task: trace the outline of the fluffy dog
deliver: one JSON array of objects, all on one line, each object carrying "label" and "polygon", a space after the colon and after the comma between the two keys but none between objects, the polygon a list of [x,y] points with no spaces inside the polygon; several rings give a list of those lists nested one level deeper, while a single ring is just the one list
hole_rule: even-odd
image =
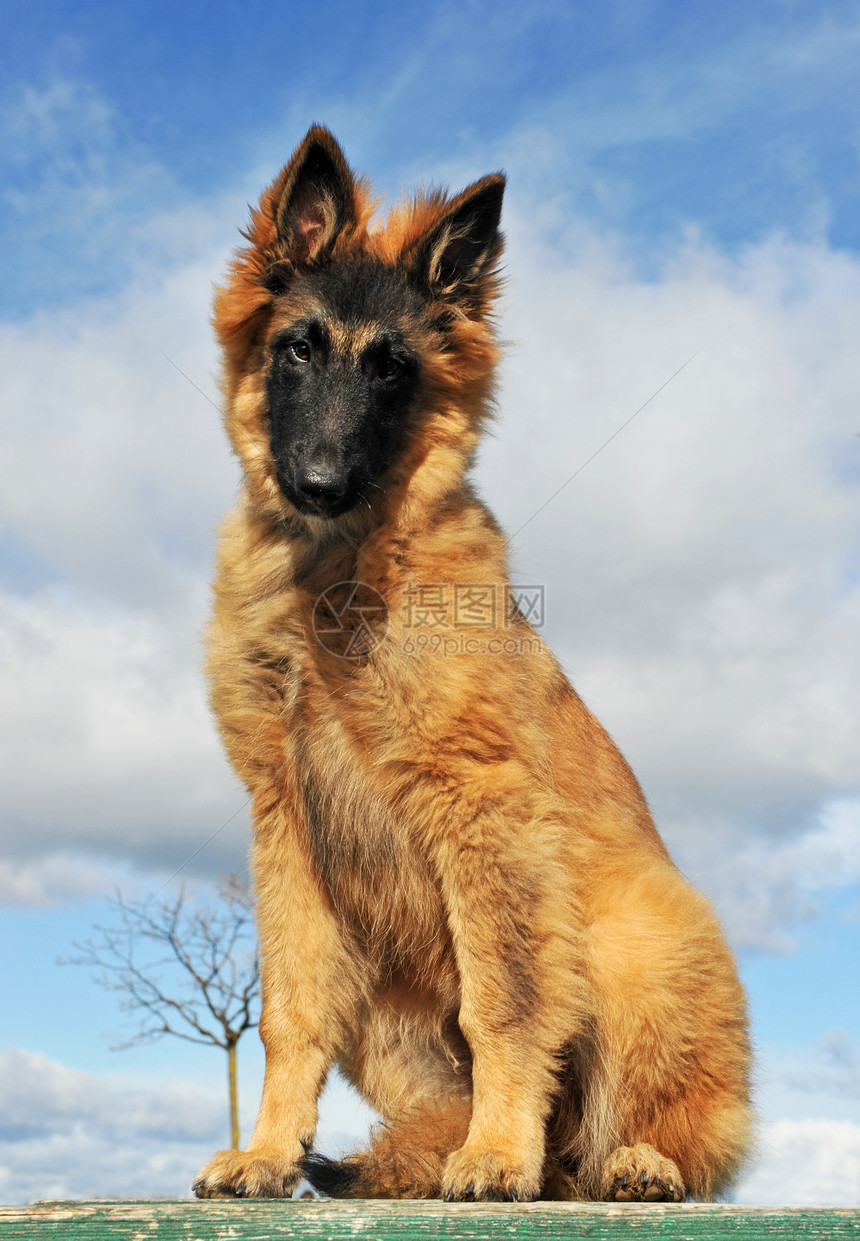
[{"label": "fluffy dog", "polygon": [[[491,316],[497,294],[503,176],[488,175],[454,197],[432,192],[400,205],[377,227],[369,187],[354,177],[331,133],[315,126],[263,196],[215,302],[214,324],[223,352],[227,428],[245,473],[242,498],[223,524],[208,649],[212,702],[230,759],[253,797],[253,862],[262,957],[265,1082],[258,1123],[246,1151],[221,1151],[198,1173],[197,1195],[289,1196],[302,1174],[331,1194],[471,1200],[709,1198],[729,1185],[747,1149],[750,1124],[746,1006],[730,954],[708,903],[685,883],[667,854],[629,765],[571,687],[511,592],[505,538],[467,475],[491,399],[498,353]],[[335,1063],[384,1119],[368,1150],[333,1164],[312,1153],[319,1093]]]}]

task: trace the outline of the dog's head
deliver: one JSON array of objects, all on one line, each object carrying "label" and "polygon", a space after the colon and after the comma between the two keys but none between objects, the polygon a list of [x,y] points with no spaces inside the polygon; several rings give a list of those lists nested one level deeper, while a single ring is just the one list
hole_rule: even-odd
[{"label": "dog's head", "polygon": [[500,173],[483,178],[452,199],[440,193],[421,196],[395,210],[382,228],[371,229],[372,202],[366,185],[354,177],[330,132],[314,126],[263,198],[246,234],[250,245],[236,255],[226,283],[216,294],[214,323],[224,352],[228,429],[244,465],[254,499],[268,508],[329,520],[375,502],[397,478],[409,478],[428,456],[449,454],[449,469],[465,469],[486,404],[496,354],[488,319],[498,285],[496,266],[503,246],[499,226],[504,180]]}]

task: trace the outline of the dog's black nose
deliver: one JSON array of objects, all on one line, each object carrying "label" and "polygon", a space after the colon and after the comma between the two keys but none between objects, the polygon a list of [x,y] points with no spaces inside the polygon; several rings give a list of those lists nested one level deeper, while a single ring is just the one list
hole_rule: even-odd
[{"label": "dog's black nose", "polygon": [[342,499],[347,492],[348,480],[346,475],[324,467],[309,466],[298,469],[295,476],[295,485],[298,492],[311,504],[325,508],[332,507]]}]

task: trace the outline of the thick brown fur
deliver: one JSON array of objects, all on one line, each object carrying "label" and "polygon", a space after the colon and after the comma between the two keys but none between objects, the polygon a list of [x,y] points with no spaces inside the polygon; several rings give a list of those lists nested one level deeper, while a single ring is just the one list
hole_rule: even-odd
[{"label": "thick brown fur", "polygon": [[[432,192],[400,206],[377,228],[369,188],[353,177],[329,131],[314,127],[253,212],[246,239],[215,299],[215,328],[223,351],[227,430],[245,471],[244,493],[222,528],[208,660],[213,705],[230,759],[253,797],[253,861],[263,966],[264,1095],[248,1150],[219,1152],[194,1182],[197,1195],[288,1196],[306,1169],[319,1183],[358,1197],[708,1199],[729,1186],[749,1147],[748,1046],[744,996],[714,914],[671,863],[634,776],[613,743],[569,685],[549,650],[508,599],[506,540],[466,477],[492,395],[498,352],[491,321],[502,238],[484,219],[470,248],[459,235],[474,203],[501,199],[502,177],[486,177],[454,199]],[[314,315],[324,315],[332,352],[352,356],[377,328],[317,297],[311,276],[353,269],[403,278],[405,294],[386,311],[386,326],[418,360],[416,384],[383,472],[358,503],[338,517],[299,511],[283,492],[273,462],[269,385],[275,344]],[[335,1063],[384,1119],[369,1150],[332,1169],[311,1157],[319,1092]],[[389,615],[372,621],[373,639],[352,658],[319,642],[314,630],[314,604],[334,584],[355,580],[381,594]],[[439,620],[404,607],[417,583],[450,592],[458,582],[492,587],[502,604],[478,633],[441,618],[450,646],[439,647]]]}]

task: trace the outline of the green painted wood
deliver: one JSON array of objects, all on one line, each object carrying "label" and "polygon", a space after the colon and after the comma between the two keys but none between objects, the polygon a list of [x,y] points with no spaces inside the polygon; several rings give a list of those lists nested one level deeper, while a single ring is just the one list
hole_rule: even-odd
[{"label": "green painted wood", "polygon": [[755,1208],[707,1204],[446,1204],[439,1202],[243,1200],[171,1201],[144,1202],[38,1202],[26,1207],[0,1207],[0,1241],[62,1238],[66,1241],[271,1241],[317,1238],[321,1241],[406,1241],[425,1238],[463,1239],[498,1238],[526,1241],[538,1238],[591,1238],[597,1241],[755,1241],[801,1238],[805,1241],[860,1241],[860,1208]]}]

